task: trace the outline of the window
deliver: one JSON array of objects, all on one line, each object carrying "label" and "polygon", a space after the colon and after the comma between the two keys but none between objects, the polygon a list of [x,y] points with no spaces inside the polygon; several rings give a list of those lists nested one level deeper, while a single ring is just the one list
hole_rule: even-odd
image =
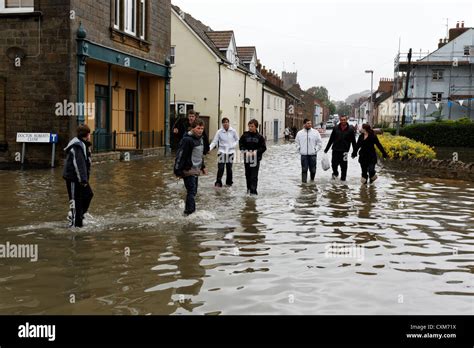
[{"label": "window", "polygon": [[434,81],[443,80],[443,75],[444,71],[442,70],[433,70],[433,73],[432,78]]},{"label": "window", "polygon": [[113,28],[133,36],[141,40],[146,40],[147,36],[147,7],[148,3],[147,0],[114,0],[115,7],[114,14]]},{"label": "window", "polygon": [[194,109],[194,104],[192,103],[188,103],[182,102],[184,103],[171,103],[171,109],[174,109],[177,117],[187,117],[188,110],[189,111]]},{"label": "window", "polygon": [[137,0],[125,0],[125,9],[124,13],[125,21],[125,29],[124,27],[125,32],[132,35],[136,35],[137,29],[137,20],[136,22],[137,16]]},{"label": "window", "polygon": [[140,38],[143,40],[145,40],[146,36],[146,9],[145,0],[140,0]]},{"label": "window", "polygon": [[10,13],[29,12],[33,12],[34,10],[34,0],[0,0],[0,13]]},{"label": "window", "polygon": [[127,88],[126,92],[125,109],[125,128],[127,132],[133,132],[135,129],[135,91],[133,90],[128,90]]},{"label": "window", "polygon": [[116,29],[120,29],[121,8],[122,0],[116,0],[114,1],[115,5],[115,10],[114,27]]},{"label": "window", "polygon": [[176,47],[174,46],[172,46],[170,52],[170,61],[171,65],[175,65],[175,61]]},{"label": "window", "polygon": [[470,48],[472,47],[468,46],[464,46],[464,54],[465,56],[469,56],[470,54]]},{"label": "window", "polygon": [[256,65],[254,60],[252,60],[250,64],[250,71],[254,74],[256,74]]},{"label": "window", "polygon": [[430,93],[432,94],[432,101],[437,102],[441,102],[442,100],[442,94],[444,93],[435,92]]},{"label": "window", "polygon": [[228,49],[226,55],[227,60],[231,63],[231,68],[233,69],[237,68],[237,67],[239,63],[238,59],[233,49]]}]

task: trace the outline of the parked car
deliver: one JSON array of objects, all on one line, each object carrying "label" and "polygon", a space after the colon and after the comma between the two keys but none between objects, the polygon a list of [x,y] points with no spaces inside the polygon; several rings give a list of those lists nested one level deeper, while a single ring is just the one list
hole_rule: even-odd
[{"label": "parked car", "polygon": [[334,123],[332,121],[328,121],[326,124],[326,128],[327,130],[335,128],[334,127]]}]

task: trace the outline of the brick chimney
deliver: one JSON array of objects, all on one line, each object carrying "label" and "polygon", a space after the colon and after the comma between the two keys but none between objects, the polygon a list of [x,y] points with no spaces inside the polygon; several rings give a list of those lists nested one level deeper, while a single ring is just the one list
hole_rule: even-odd
[{"label": "brick chimney", "polygon": [[448,42],[450,42],[456,38],[461,35],[465,32],[469,30],[469,28],[465,28],[464,26],[464,22],[463,20],[460,24],[459,20],[456,25],[456,28],[453,28],[449,30],[449,38]]},{"label": "brick chimney", "polygon": [[381,78],[379,82],[379,84],[378,91],[386,93],[392,93],[393,88],[394,80],[389,78]]},{"label": "brick chimney", "polygon": [[438,45],[438,49],[444,46],[445,44],[446,46],[447,41],[446,37],[445,39],[440,38],[442,39],[440,39]]}]

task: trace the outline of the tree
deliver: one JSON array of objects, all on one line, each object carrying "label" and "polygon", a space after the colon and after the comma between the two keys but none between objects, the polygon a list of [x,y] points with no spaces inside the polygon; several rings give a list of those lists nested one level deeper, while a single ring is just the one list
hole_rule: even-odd
[{"label": "tree", "polygon": [[313,95],[320,100],[328,104],[330,103],[328,90],[325,87],[321,86],[319,87],[313,87],[309,88],[306,92]]},{"label": "tree", "polygon": [[325,104],[325,106],[329,108],[330,114],[332,114],[336,113],[336,106],[329,98],[329,93],[327,89],[323,86],[318,86],[320,87],[313,87],[309,88],[306,92],[311,95],[312,95],[321,101]]},{"label": "tree", "polygon": [[336,113],[340,115],[350,115],[352,112],[352,105],[345,103],[347,102],[342,101],[338,101],[337,103],[336,101]]}]

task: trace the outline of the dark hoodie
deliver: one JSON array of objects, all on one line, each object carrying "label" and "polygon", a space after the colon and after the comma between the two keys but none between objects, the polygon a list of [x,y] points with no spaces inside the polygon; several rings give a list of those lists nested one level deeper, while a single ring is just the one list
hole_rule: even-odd
[{"label": "dark hoodie", "polygon": [[77,138],[72,139],[64,150],[67,153],[66,157],[63,174],[64,179],[76,182],[85,183],[89,182],[91,163],[91,155],[89,151],[89,147],[91,146],[90,142],[82,140]]},{"label": "dark hoodie", "polygon": [[262,155],[266,152],[267,148],[266,145],[265,138],[257,132],[254,133],[246,131],[241,137],[239,142],[241,151],[257,151],[257,159],[259,163],[262,159]]},{"label": "dark hoodie", "polygon": [[[177,134],[178,139],[182,140],[188,133],[191,129],[192,128],[189,122],[188,118],[184,118],[175,126],[178,130],[178,136]],[[202,136],[204,148],[204,155],[208,154],[210,150],[210,147],[209,138],[206,132],[207,131],[204,131]]]},{"label": "dark hoodie", "polygon": [[204,139],[195,135],[191,130],[190,132],[186,133],[180,143],[177,150],[174,168],[174,173],[177,177],[198,176],[205,167],[203,156],[204,156]]}]

